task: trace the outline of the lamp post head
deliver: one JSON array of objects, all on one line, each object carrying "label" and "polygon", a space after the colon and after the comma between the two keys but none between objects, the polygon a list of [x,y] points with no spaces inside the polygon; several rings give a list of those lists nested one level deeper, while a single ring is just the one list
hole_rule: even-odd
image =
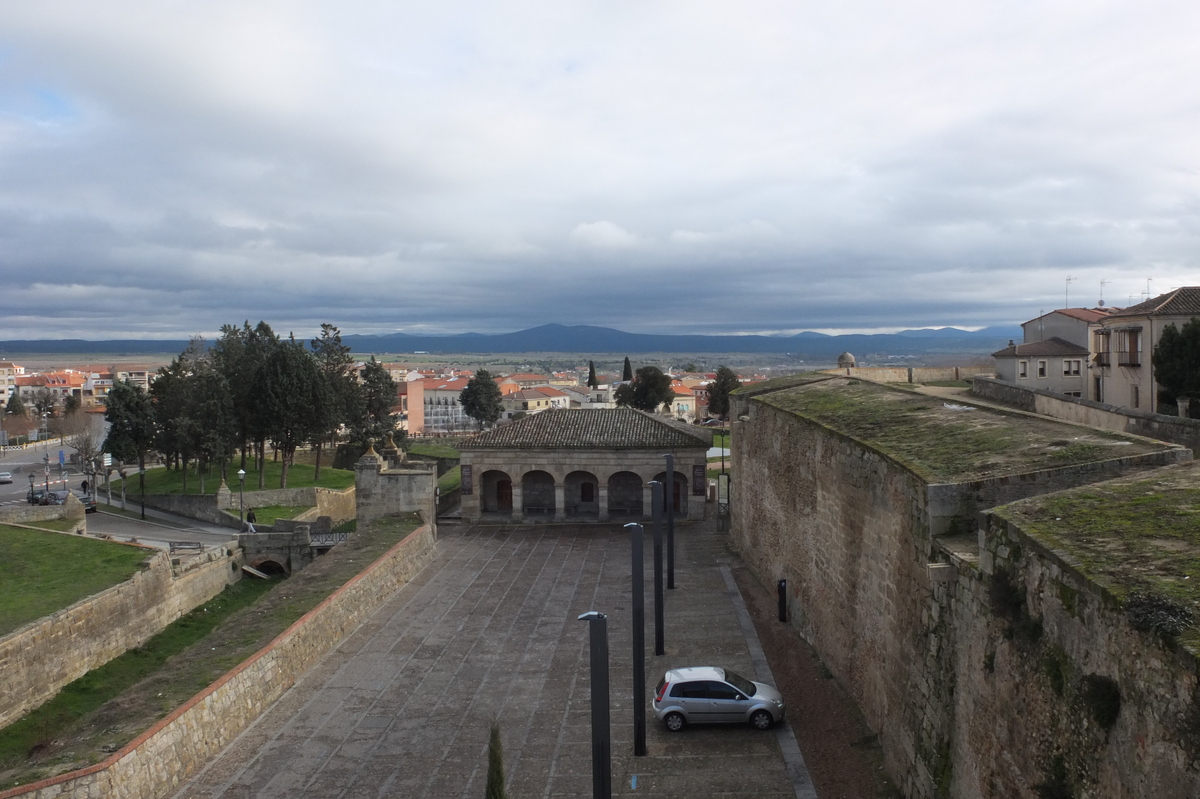
[{"label": "lamp post head", "polygon": [[238,475],[240,481],[244,481],[246,474],[245,470],[243,469],[239,469],[238,473],[237,471],[237,477]]},{"label": "lamp post head", "polygon": [[590,611],[579,616],[577,620],[584,621],[590,621],[606,619],[606,615],[597,611]]}]

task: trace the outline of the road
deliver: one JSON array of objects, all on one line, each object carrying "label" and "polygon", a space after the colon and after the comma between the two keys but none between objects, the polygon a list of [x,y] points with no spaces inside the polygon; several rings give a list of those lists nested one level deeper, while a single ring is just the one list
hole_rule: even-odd
[{"label": "road", "polygon": [[[50,490],[60,490],[64,488],[79,489],[82,478],[77,469],[69,465],[70,456],[75,452],[74,448],[58,444],[56,440],[44,444],[40,444],[0,454],[0,472],[10,472],[14,478],[12,484],[0,484],[0,505],[26,501],[26,497],[29,490],[29,475],[34,474],[36,487],[44,487],[48,482]],[[67,462],[68,479],[64,482],[60,475],[58,459],[60,450]],[[48,457],[49,475],[45,474]]]}]

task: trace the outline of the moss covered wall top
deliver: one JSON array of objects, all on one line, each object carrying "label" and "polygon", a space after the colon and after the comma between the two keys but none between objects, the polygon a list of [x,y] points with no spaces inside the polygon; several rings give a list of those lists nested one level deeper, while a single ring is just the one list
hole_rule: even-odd
[{"label": "moss covered wall top", "polygon": [[1131,436],[1081,428],[1027,415],[945,403],[942,399],[856,380],[836,378],[757,393],[757,401],[828,426],[900,461],[928,482],[961,482],[1063,467],[1171,449],[1171,445]]}]

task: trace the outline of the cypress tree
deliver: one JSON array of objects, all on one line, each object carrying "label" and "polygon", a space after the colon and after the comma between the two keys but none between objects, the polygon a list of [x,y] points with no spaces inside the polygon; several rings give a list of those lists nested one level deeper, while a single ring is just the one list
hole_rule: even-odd
[{"label": "cypress tree", "polygon": [[505,788],[505,781],[502,746],[498,722],[493,722],[491,726],[488,750],[488,768],[486,790],[486,799],[507,799],[507,794]]},{"label": "cypress tree", "polygon": [[593,361],[589,361],[589,372],[587,380],[587,387],[594,389],[598,387],[598,382]]},{"label": "cypress tree", "polygon": [[627,355],[624,360],[624,364],[622,380],[628,382],[633,380],[634,375],[630,360]]}]

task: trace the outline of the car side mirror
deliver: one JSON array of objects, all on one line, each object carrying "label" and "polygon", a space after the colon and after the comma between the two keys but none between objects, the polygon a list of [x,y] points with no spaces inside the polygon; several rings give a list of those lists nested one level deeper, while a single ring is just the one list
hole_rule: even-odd
[{"label": "car side mirror", "polygon": [[741,694],[737,694],[734,698],[739,701],[743,701],[746,699]]}]

